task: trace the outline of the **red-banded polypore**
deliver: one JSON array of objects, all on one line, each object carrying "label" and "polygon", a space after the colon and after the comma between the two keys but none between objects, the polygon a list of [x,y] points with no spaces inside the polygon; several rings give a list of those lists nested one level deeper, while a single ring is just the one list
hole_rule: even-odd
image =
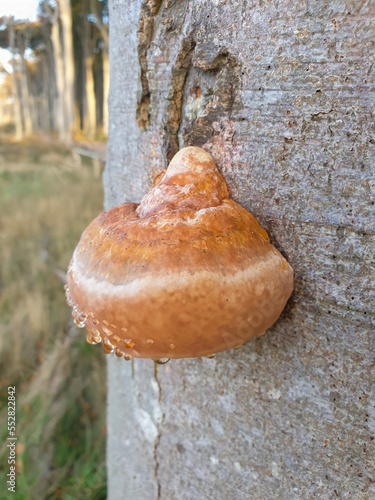
[{"label": "red-banded polypore", "polygon": [[251,213],[229,198],[227,186],[210,155],[198,147],[186,147],[175,155],[160,183],[145,196],[140,204],[126,203],[101,214],[85,230],[72,258],[68,272],[66,292],[68,304],[73,307],[73,316],[77,325],[88,329],[87,340],[91,343],[102,342],[104,351],[108,353],[114,351],[117,356],[154,359],[210,356],[224,350],[238,347],[251,338],[264,333],[279,317],[292,291],[293,283],[293,271],[289,264],[270,242],[267,233],[258,223]]}]

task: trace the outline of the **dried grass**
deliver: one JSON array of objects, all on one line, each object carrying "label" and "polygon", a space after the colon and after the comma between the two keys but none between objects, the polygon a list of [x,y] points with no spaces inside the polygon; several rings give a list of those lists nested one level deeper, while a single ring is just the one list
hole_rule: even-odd
[{"label": "dried grass", "polygon": [[[65,273],[73,250],[85,226],[102,208],[102,191],[100,179],[94,177],[92,165],[69,161],[72,157],[67,148],[52,148],[46,145],[25,144],[17,149],[12,145],[0,145],[0,335],[1,405],[0,410],[1,428],[6,436],[6,393],[8,385],[15,385],[17,398],[18,474],[16,499],[35,498],[72,498],[99,499],[105,497],[105,361],[101,350],[86,345],[84,335],[71,324],[69,310],[66,306],[61,278]],[[7,473],[6,450],[3,446],[0,450],[1,475]]]}]

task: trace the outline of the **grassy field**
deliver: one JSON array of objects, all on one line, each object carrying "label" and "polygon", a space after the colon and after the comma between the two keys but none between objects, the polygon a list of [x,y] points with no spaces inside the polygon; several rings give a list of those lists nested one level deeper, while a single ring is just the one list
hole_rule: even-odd
[{"label": "grassy field", "polygon": [[[65,303],[63,280],[71,255],[83,229],[102,209],[103,198],[100,177],[89,162],[82,164],[66,148],[30,143],[26,144],[0,144],[0,384],[1,391],[0,416],[2,438],[0,452],[0,472],[2,479],[0,498],[31,499],[101,499],[106,497],[105,457],[105,416],[106,384],[105,361],[101,348],[86,344],[84,330],[76,330],[70,318],[70,310]],[[8,450],[5,445],[7,434],[7,386],[16,386],[17,412],[17,479],[16,494],[6,492],[6,475],[9,471]]]}]

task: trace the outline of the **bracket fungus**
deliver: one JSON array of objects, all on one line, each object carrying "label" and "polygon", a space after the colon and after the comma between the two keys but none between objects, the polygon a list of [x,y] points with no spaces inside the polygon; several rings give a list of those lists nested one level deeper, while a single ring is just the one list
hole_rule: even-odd
[{"label": "bracket fungus", "polygon": [[221,351],[238,347],[251,338],[263,334],[279,317],[292,291],[293,285],[293,271],[289,264],[270,242],[267,234],[251,213],[229,198],[227,186],[210,155],[198,147],[188,147],[179,151],[172,160],[163,178],[142,200],[140,204],[125,203],[99,215],[84,232],[72,258],[68,272],[66,291],[68,305],[73,306],[73,316],[78,326],[87,328],[88,343],[102,342],[104,351],[125,358],[149,358],[161,361],[170,358],[212,356]]}]

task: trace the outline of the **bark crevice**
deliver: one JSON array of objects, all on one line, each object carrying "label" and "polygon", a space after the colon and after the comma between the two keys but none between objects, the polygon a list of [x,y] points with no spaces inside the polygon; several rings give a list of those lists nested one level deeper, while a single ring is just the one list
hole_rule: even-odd
[{"label": "bark crevice", "polygon": [[197,45],[192,61],[193,67],[185,93],[183,105],[184,111],[184,118],[180,133],[184,145],[203,146],[216,135],[221,133],[223,128],[220,122],[223,117],[226,121],[226,135],[232,142],[234,134],[231,124],[233,111],[239,111],[242,106],[239,92],[241,85],[240,72],[241,66],[235,56],[229,52],[227,48],[218,48],[212,43]]},{"label": "bark crevice", "polygon": [[192,34],[182,40],[182,44],[172,69],[172,75],[170,85],[170,91],[168,95],[168,99],[169,103],[167,108],[165,129],[166,135],[166,156],[169,163],[173,157],[179,150],[178,135],[181,123],[182,115],[182,106],[184,90],[185,86],[192,63],[193,54],[196,44]]},{"label": "bark crevice", "polygon": [[140,129],[144,130],[148,128],[150,124],[150,92],[147,74],[147,53],[152,41],[155,29],[155,18],[159,11],[162,4],[162,0],[151,0],[143,2],[141,9],[138,32],[138,56],[141,72],[140,76],[141,84],[141,95],[138,101],[136,116],[138,125]]}]

